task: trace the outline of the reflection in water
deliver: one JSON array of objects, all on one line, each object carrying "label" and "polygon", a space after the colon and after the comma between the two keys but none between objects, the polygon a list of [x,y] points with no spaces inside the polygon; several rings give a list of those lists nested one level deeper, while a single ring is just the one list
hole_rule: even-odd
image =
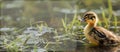
[{"label": "reflection in water", "polygon": [[[93,47],[89,46],[87,46],[84,48],[84,52],[120,52],[120,46],[116,46],[112,47],[111,45],[111,47],[107,46],[91,46]],[[76,52],[81,52],[81,49],[80,51],[78,47]]]}]

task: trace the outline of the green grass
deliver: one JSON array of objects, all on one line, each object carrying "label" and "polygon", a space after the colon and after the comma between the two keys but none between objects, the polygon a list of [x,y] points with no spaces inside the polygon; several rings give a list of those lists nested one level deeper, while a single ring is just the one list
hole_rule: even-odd
[{"label": "green grass", "polygon": [[[74,39],[74,37],[79,36],[81,41],[82,40],[83,42],[85,42],[84,40],[82,40],[84,38],[84,35],[79,33],[83,33],[83,29],[80,29],[79,27],[84,25],[81,24],[81,22],[77,18],[78,15],[77,15],[77,10],[79,9],[77,7],[75,7],[76,13],[74,14],[73,19],[71,22],[69,22],[67,20],[68,19],[67,15],[65,15],[65,17],[63,19],[61,19],[61,21],[63,26],[62,30],[63,29],[62,32],[63,34],[60,34],[60,35],[66,35],[67,37],[71,38],[72,41]],[[107,10],[109,14],[107,18],[106,10],[104,10],[105,8],[101,8],[102,11],[102,17],[104,20],[103,20],[104,22],[101,22],[100,20],[99,24],[101,26],[104,23],[105,25],[104,26],[106,28],[109,29],[111,25],[110,22],[112,19],[115,19],[113,20],[114,21],[114,25],[113,25],[115,27],[115,31],[117,31],[118,29],[117,29],[117,26],[118,26],[118,21],[117,20],[118,17],[115,16],[112,12],[113,12],[113,9],[112,8],[111,0],[108,0],[108,7]],[[3,43],[5,48],[7,49],[8,52],[19,52],[19,51],[23,51],[24,49],[21,46],[24,46],[24,47],[28,48],[29,46],[26,46],[26,43],[30,37],[25,37],[26,39],[25,41],[21,41],[21,39],[20,38],[17,38],[13,40],[8,40],[9,41],[9,43],[7,42],[7,39],[6,40],[5,39]],[[42,31],[42,28],[43,26],[47,26],[48,27],[48,25],[45,22],[44,23],[42,22],[41,25],[36,25],[39,29],[40,32]],[[55,46],[60,46],[60,45],[58,45],[58,42],[60,42],[61,39],[60,38],[57,38],[55,40],[56,41],[56,45]],[[48,41],[44,47],[45,49],[49,48],[50,42]],[[54,34],[55,36],[59,36],[59,32],[57,31],[57,29],[54,30]],[[35,45],[33,47],[34,52],[37,52],[37,45]],[[23,30],[23,29],[20,29],[21,30],[15,31],[17,33]],[[32,22],[30,22],[30,26],[33,26],[34,24],[32,24]],[[21,46],[19,46],[16,44],[21,43]],[[66,41],[63,42],[64,45]],[[76,27],[74,28],[74,27]],[[20,49],[21,49],[21,50]]]},{"label": "green grass", "polygon": [[18,38],[14,40],[9,43],[6,42],[8,41],[4,41],[4,43],[3,43],[5,47],[7,50],[7,52],[18,52],[20,48],[17,44],[18,44],[19,41],[22,41]]},{"label": "green grass", "polygon": [[104,10],[102,9],[101,8],[102,12],[102,16],[104,20],[105,25],[106,26],[104,27],[108,29],[110,24],[109,23],[109,18],[107,18]]},{"label": "green grass", "polygon": [[[105,24],[105,26],[104,27],[108,29],[112,26],[114,26],[115,28],[115,33],[118,29],[117,28],[118,24],[117,20],[118,16],[117,18],[113,13],[112,4],[111,2],[113,1],[109,0],[108,1],[108,6],[107,10],[103,10],[106,8],[101,8],[102,12],[102,16],[104,20],[103,20]],[[107,11],[109,14],[106,14]],[[112,24],[113,24],[114,25],[112,25]]]}]

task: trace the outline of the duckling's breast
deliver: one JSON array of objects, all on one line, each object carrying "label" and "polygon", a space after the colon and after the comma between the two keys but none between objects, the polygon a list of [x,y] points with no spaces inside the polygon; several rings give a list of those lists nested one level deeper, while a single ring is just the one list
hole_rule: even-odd
[{"label": "duckling's breast", "polygon": [[90,43],[94,44],[95,45],[99,45],[98,39],[97,41],[94,37],[95,36],[91,36],[91,34],[86,34],[88,35],[85,35],[89,42]]},{"label": "duckling's breast", "polygon": [[93,34],[90,33],[92,29],[92,27],[88,26],[86,26],[84,30],[85,37],[86,37],[90,44],[91,43],[95,45],[99,45],[98,40],[97,41],[94,37],[94,34],[92,33]]}]

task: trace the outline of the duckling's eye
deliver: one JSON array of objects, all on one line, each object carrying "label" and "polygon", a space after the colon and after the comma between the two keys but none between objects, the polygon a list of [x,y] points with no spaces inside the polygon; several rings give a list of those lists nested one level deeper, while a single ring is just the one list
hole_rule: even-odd
[{"label": "duckling's eye", "polygon": [[92,20],[96,18],[93,16],[89,18],[92,19]]},{"label": "duckling's eye", "polygon": [[86,19],[89,15],[85,15]]},{"label": "duckling's eye", "polygon": [[87,17],[89,16],[84,16]]},{"label": "duckling's eye", "polygon": [[92,16],[93,19],[95,19],[95,16]]}]

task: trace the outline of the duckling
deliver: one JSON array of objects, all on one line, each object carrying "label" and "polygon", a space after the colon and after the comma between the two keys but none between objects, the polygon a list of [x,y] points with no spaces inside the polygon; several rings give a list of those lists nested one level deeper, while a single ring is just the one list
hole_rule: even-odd
[{"label": "duckling", "polygon": [[87,12],[84,14],[84,15],[82,19],[82,21],[87,22],[87,24],[84,29],[84,33],[86,38],[89,42],[90,43],[94,45],[100,45],[104,46],[111,45],[118,45],[120,42],[120,37],[118,37],[118,36],[114,34],[110,31],[102,27],[97,26],[98,21],[98,17],[96,13],[91,11]]}]

